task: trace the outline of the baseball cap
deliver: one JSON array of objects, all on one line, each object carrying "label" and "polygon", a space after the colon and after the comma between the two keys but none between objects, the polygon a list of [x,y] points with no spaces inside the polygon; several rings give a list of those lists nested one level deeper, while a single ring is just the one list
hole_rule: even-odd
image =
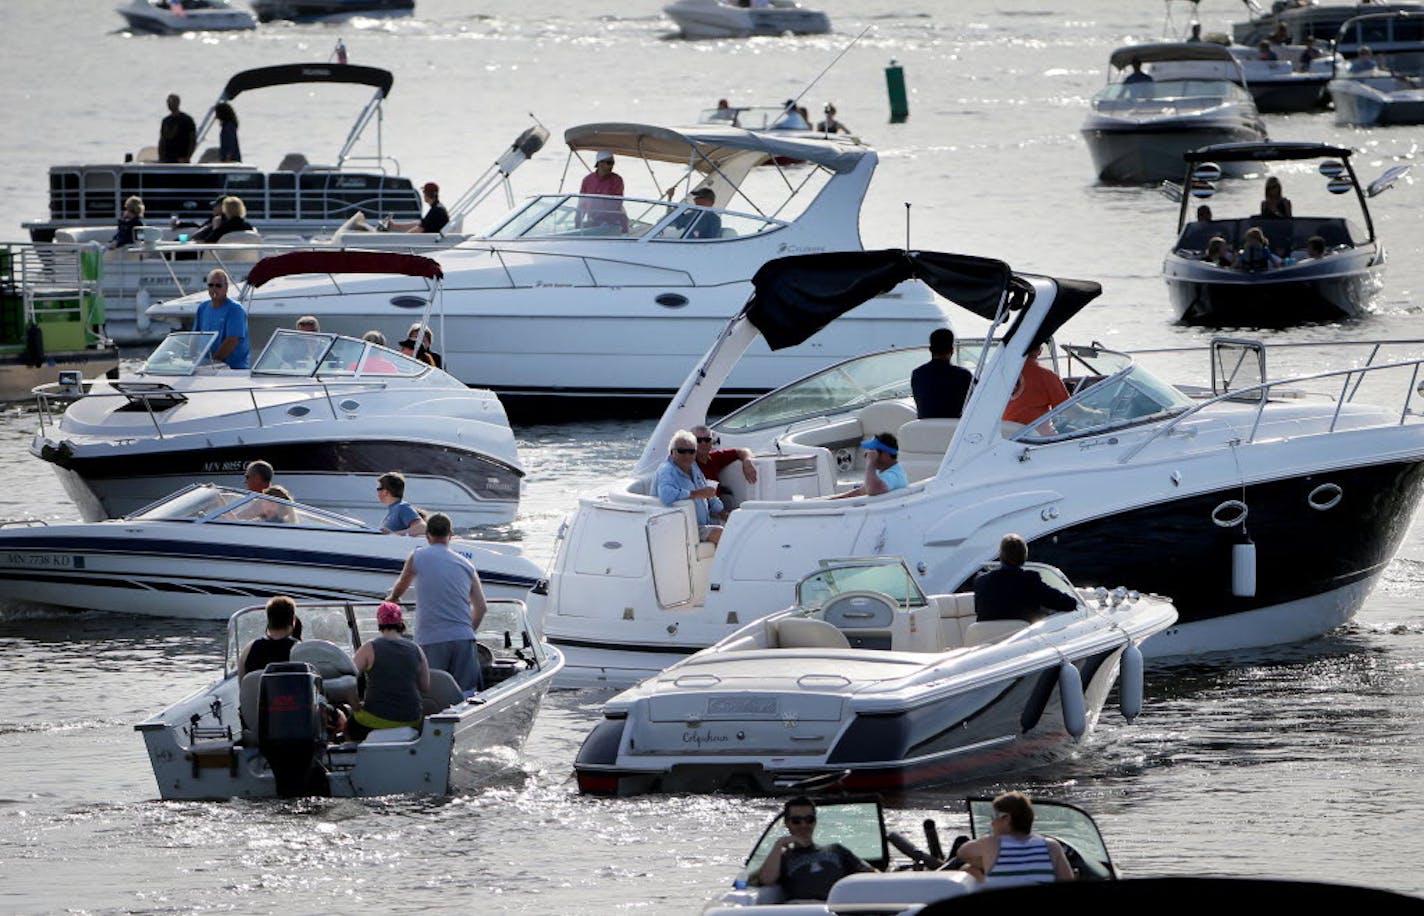
[{"label": "baseball cap", "polygon": [[898,448],[890,445],[877,436],[860,443],[860,448],[865,449],[876,450],[884,452],[892,456],[898,456]]},{"label": "baseball cap", "polygon": [[394,602],[384,602],[379,605],[377,612],[377,620],[378,626],[385,626],[403,624],[403,612],[401,606]]},{"label": "baseball cap", "polygon": [[615,155],[609,150],[599,150],[595,157],[595,164],[602,161],[613,161]]}]

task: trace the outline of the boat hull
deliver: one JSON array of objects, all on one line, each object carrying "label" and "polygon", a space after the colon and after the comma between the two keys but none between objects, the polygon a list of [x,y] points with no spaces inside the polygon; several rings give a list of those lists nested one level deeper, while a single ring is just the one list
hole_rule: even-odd
[{"label": "boat hull", "polygon": [[410,15],[414,9],[414,0],[252,0],[252,7],[260,22],[283,21],[292,21],[301,23],[337,20],[354,16],[379,17]]},{"label": "boat hull", "polygon": [[1383,126],[1424,124],[1424,90],[1416,89],[1393,92],[1381,92],[1355,85],[1355,80],[1335,80],[1330,84],[1335,113],[1335,124],[1343,126]]},{"label": "boat hull", "polygon": [[[1184,127],[1169,125],[1159,126],[1085,127],[1082,132],[1088,147],[1097,177],[1106,182],[1136,183],[1180,179],[1183,167],[1183,154],[1189,151],[1213,144],[1265,140],[1264,132],[1241,125]],[[1241,164],[1223,163],[1223,174],[1229,177],[1245,174]]]},{"label": "boat hull", "polygon": [[1305,261],[1285,268],[1251,274],[1226,270],[1170,257],[1164,274],[1175,318],[1180,323],[1213,327],[1287,327],[1303,323],[1357,318],[1365,314],[1382,287],[1384,257],[1372,246],[1331,255],[1329,260]]},{"label": "boat hull", "polygon": [[715,2],[681,2],[664,8],[665,13],[677,24],[683,37],[689,39],[711,39],[792,34],[823,34],[830,31],[830,21],[825,13],[815,10],[787,7],[772,7],[758,8],[734,7]]}]

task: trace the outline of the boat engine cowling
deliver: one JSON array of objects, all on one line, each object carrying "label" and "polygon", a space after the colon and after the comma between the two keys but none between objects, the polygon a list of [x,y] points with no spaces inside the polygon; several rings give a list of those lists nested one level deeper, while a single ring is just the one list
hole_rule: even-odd
[{"label": "boat engine cowling", "polygon": [[320,762],[327,740],[322,704],[323,696],[320,677],[312,666],[304,662],[269,663],[260,680],[259,705],[257,731],[258,747],[273,774],[277,795],[284,798],[328,794],[326,774]]}]

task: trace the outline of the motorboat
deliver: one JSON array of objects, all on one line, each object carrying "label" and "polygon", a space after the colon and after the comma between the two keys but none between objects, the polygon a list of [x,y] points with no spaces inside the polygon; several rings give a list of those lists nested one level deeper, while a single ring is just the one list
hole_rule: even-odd
[{"label": "motorboat", "polygon": [[260,22],[266,22],[287,20],[300,23],[329,21],[349,18],[353,16],[378,17],[409,15],[414,12],[415,0],[249,0]]},{"label": "motorboat", "polygon": [[1367,67],[1358,56],[1347,69],[1337,70],[1329,86],[1335,109],[1335,122],[1343,126],[1380,126],[1424,124],[1424,9],[1407,12],[1378,12],[1352,18],[1341,27],[1340,40],[1350,35],[1369,41],[1374,65]]},{"label": "motorboat", "polygon": [[[423,540],[385,534],[371,525],[303,503],[215,484],[194,484],[123,518],[89,523],[52,524],[30,519],[0,523],[0,598],[84,610],[174,618],[221,620],[252,603],[280,594],[311,601],[378,601],[396,580],[407,557]],[[514,544],[455,538],[451,545],[476,565],[488,596],[522,599],[541,572]]]},{"label": "motorboat", "polygon": [[[1178,177],[1184,152],[1219,143],[1268,140],[1266,131],[1237,62],[1228,49],[1210,42],[1166,42],[1119,47],[1110,57],[1109,82],[1091,101],[1091,109],[1082,129],[1099,180],[1117,182],[1147,182]],[[1238,69],[1237,79],[1172,76],[1171,66],[1185,62],[1214,62]],[[1113,81],[1112,74],[1126,70],[1136,60],[1150,79],[1133,81],[1126,77]],[[1157,67],[1165,64],[1169,67],[1159,78]]]},{"label": "motorboat", "polygon": [[129,29],[135,32],[166,35],[200,31],[219,31],[255,29],[257,22],[252,13],[234,6],[226,0],[132,0],[115,10],[124,18]]},{"label": "motorboat", "polygon": [[[846,136],[785,136],[714,124],[678,130],[640,124],[598,123],[566,130],[570,168],[590,163],[596,150],[612,152],[629,185],[621,199],[564,190],[528,199],[486,233],[433,253],[445,272],[441,341],[457,378],[506,396],[662,399],[677,391],[687,367],[747,298],[751,277],[765,261],[787,253],[860,249],[859,210],[879,159],[874,151]],[[287,278],[243,299],[255,334],[290,325],[302,314],[318,316],[322,326],[346,333],[404,333],[413,309],[429,296],[422,283],[335,275]],[[810,370],[871,347],[921,345],[931,329],[945,325],[944,310],[922,284],[884,290],[886,307],[873,319],[844,321],[806,347],[776,358],[763,349],[751,352],[723,393],[728,398],[755,396]],[[175,322],[189,321],[201,294],[150,306],[149,316]],[[693,237],[689,223],[710,211],[721,225],[715,237]],[[701,186],[713,189],[717,206],[700,209],[684,198]],[[592,220],[594,212],[611,216],[604,223]],[[800,166],[780,165],[777,160],[801,160]]]},{"label": "motorboat", "polygon": [[[1409,167],[1395,167],[1367,188],[1361,186],[1351,163],[1352,149],[1328,144],[1285,142],[1212,146],[1187,153],[1181,188],[1190,188],[1191,194],[1179,193],[1178,239],[1166,255],[1162,271],[1177,321],[1219,327],[1276,327],[1362,316],[1380,290],[1386,257],[1366,202],[1393,184]],[[1189,207],[1195,202],[1209,199],[1215,191],[1214,178],[1223,162],[1256,163],[1263,172],[1268,163],[1296,162],[1317,160],[1329,195],[1316,192],[1314,200],[1354,193],[1363,226],[1339,216],[1297,216],[1273,219],[1257,215],[1199,220],[1190,218]],[[1251,271],[1242,262],[1225,267],[1207,258],[1211,240],[1221,238],[1231,253],[1240,250],[1252,228],[1260,228],[1280,266],[1264,264]],[[1299,213],[1305,187],[1298,181],[1292,189]],[[1311,257],[1310,239],[1318,239],[1320,256]]]},{"label": "motorboat", "polygon": [[823,11],[806,8],[794,0],[770,0],[762,3],[719,0],[677,0],[664,8],[664,12],[677,24],[684,39],[712,39],[763,36],[823,34],[831,30],[829,18]]},{"label": "motorboat", "polygon": [[[1251,47],[1263,40],[1269,40],[1283,23],[1292,44],[1299,44],[1309,36],[1321,41],[1334,40],[1345,22],[1362,14],[1378,11],[1406,10],[1424,13],[1424,2],[1398,2],[1394,3],[1343,3],[1305,4],[1273,3],[1268,11],[1248,2],[1254,13],[1249,20],[1232,24],[1233,42]],[[1353,51],[1351,44],[1347,43],[1345,49]]]},{"label": "motorboat", "polygon": [[[263,607],[246,608],[229,619],[221,678],[134,727],[144,739],[160,795],[165,801],[309,796],[370,797],[400,794],[441,795],[477,787],[491,771],[509,765],[500,748],[521,748],[543,698],[564,660],[558,650],[539,641],[518,600],[491,601],[476,634],[484,688],[466,697],[449,674],[433,668],[421,726],[376,730],[360,743],[343,741],[326,726],[325,708],[359,703],[357,673],[351,655],[367,640],[377,636],[375,603],[297,603],[304,634],[287,663],[274,663],[239,680],[237,675],[242,649],[265,632],[266,617]],[[407,626],[416,615],[407,610]]]},{"label": "motorboat", "polygon": [[[1364,347],[1368,360],[1341,368],[1346,348],[1337,340],[1271,359],[1306,364],[1298,374],[1268,375],[1266,345],[1250,340],[1217,339],[1209,349],[1211,387],[1172,385],[1129,354],[1091,343],[1070,349],[1070,398],[1027,427],[1001,421],[1029,354],[1101,293],[1098,283],[1017,273],[1002,261],[941,253],[891,250],[785,258],[762,267],[747,307],[726,326],[665,411],[628,476],[582,499],[560,528],[543,596],[545,633],[569,653],[569,682],[632,684],[794,602],[793,585],[825,557],[903,556],[927,594],[962,593],[1008,531],[1025,537],[1031,558],[1067,571],[1079,586],[1128,587],[1171,597],[1181,619],[1142,646],[1148,657],[1174,658],[1302,641],[1341,625],[1359,608],[1399,546],[1424,487],[1424,425],[1416,411],[1418,352],[1387,346]],[[972,365],[976,380],[959,420],[919,420],[902,399],[910,357],[893,353],[893,367],[833,367],[755,402],[718,424],[721,446],[752,449],[758,481],[748,484],[735,463],[720,475],[733,510],[717,545],[700,541],[693,506],[685,500],[666,507],[649,489],[675,431],[705,423],[716,392],[742,354],[758,339],[774,350],[799,344],[876,291],[917,275],[947,299],[991,322]],[[896,431],[909,486],[886,495],[830,500],[839,473],[864,475],[857,443],[885,431]]]},{"label": "motorboat", "polygon": [[[144,221],[151,227],[183,223],[196,226],[208,219],[215,198],[238,196],[246,206],[246,219],[264,236],[302,240],[333,231],[357,213],[390,214],[401,220],[420,219],[422,200],[411,179],[398,174],[398,163],[385,153],[382,139],[383,105],[393,86],[394,75],[381,68],[335,63],[295,63],[248,69],[231,77],[198,125],[193,163],[159,163],[157,147],[144,147],[123,163],[57,164],[49,170],[49,216],[23,224],[35,242],[52,241],[58,228],[112,225],[126,198],[135,194],[145,201]],[[270,172],[249,163],[222,162],[218,146],[203,146],[215,123],[214,108],[247,92],[281,85],[345,84],[370,87],[374,93],[360,111],[332,165],[317,165],[303,152],[287,152]],[[373,120],[377,128],[375,154],[358,153],[358,143]]]},{"label": "motorboat", "polygon": [[1325,107],[1328,101],[1327,87],[1341,59],[1333,51],[1319,55],[1302,65],[1305,45],[1274,45],[1275,59],[1261,59],[1259,48],[1240,45],[1226,46],[1235,62],[1215,61],[1179,61],[1158,63],[1154,67],[1153,78],[1219,78],[1237,82],[1250,92],[1259,113],[1307,112]]},{"label": "motorboat", "polygon": [[574,765],[583,792],[626,795],[650,791],[718,791],[738,787],[765,793],[822,780],[848,790],[903,789],[925,783],[974,780],[1052,761],[1092,729],[1122,667],[1124,710],[1130,721],[1141,711],[1142,667],[1138,644],[1175,623],[1177,615],[1168,599],[1103,589],[1096,596],[1076,590],[1060,571],[1040,564],[1026,564],[1047,585],[1077,600],[1077,609],[1035,622],[976,618],[975,594],[926,595],[899,557],[871,560],[828,560],[797,584],[794,607],[745,624],[728,636],[605,702],[603,721],[587,736]]},{"label": "motorboat", "polygon": [[[235,371],[209,360],[217,332],[174,332],[160,345],[136,373],[91,381],[85,386],[55,383],[36,388],[41,426],[31,442],[30,453],[51,464],[86,521],[124,516],[190,482],[240,483],[247,463],[261,459],[273,464],[284,486],[310,504],[379,524],[386,511],[374,498],[371,484],[379,474],[397,469],[407,475],[407,499],[430,512],[445,512],[459,528],[510,522],[517,510],[522,470],[504,406],[491,391],[468,388],[449,373],[376,343],[340,335],[279,329],[247,371]],[[339,267],[344,271],[413,274],[433,285],[426,298],[437,297],[439,268],[431,259],[388,253],[295,252],[261,262],[247,281],[255,288],[285,272]],[[431,326],[418,310],[414,320]]]}]

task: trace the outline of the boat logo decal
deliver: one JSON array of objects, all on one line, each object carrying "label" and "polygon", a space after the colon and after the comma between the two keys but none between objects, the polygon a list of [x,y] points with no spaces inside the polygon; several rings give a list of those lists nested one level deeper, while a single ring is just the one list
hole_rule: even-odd
[{"label": "boat logo decal", "polygon": [[776,699],[768,697],[712,697],[707,700],[707,716],[730,715],[753,715],[776,716],[778,708]]},{"label": "boat logo decal", "polygon": [[682,738],[683,744],[694,744],[701,748],[704,744],[724,743],[730,740],[729,736],[716,734],[710,728],[702,731],[692,730],[683,732]]}]

